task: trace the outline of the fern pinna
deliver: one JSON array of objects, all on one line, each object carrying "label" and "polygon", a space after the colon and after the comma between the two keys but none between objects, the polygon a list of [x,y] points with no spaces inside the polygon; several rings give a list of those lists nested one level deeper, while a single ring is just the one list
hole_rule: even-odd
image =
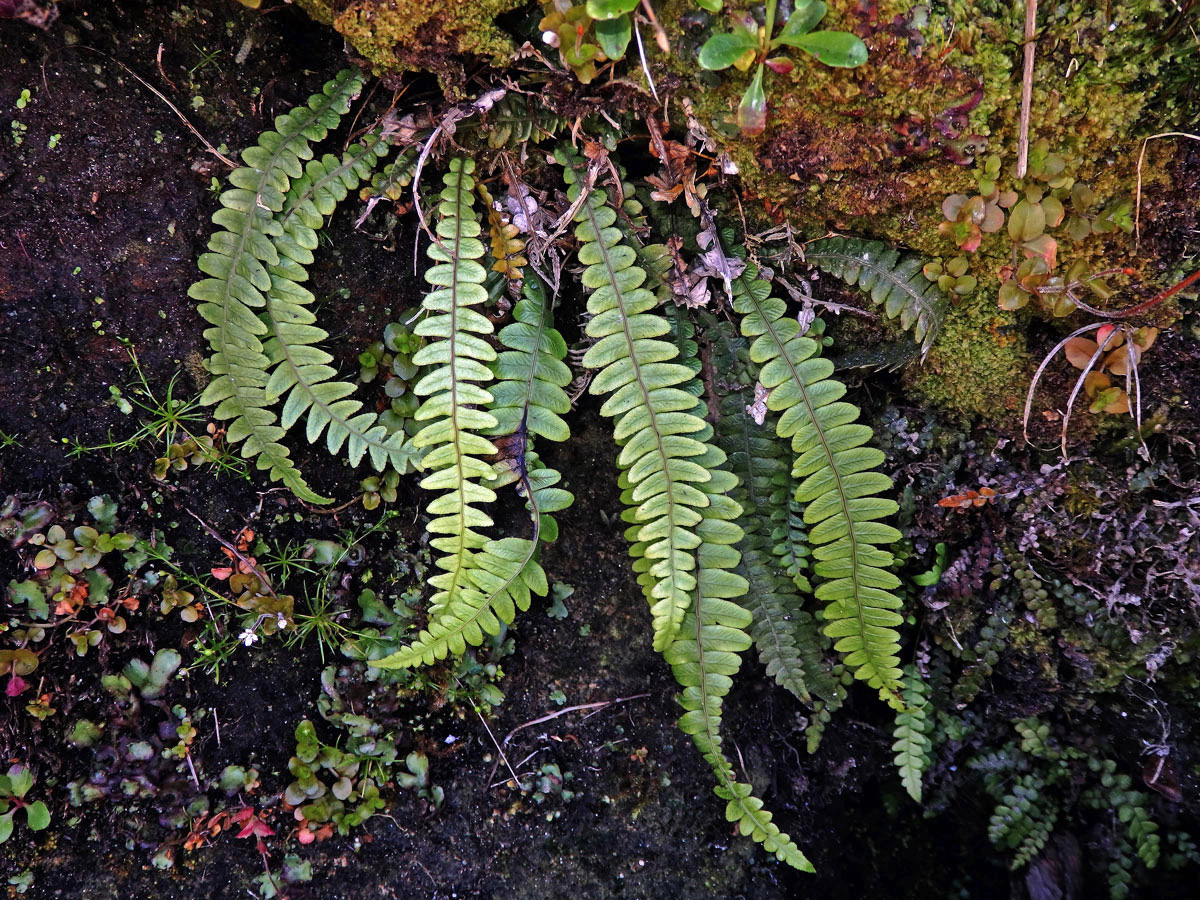
[{"label": "fern pinna", "polygon": [[779,437],[791,440],[796,480],[795,500],[805,505],[804,520],[808,527],[816,577],[822,579],[814,593],[825,605],[825,631],[856,676],[875,688],[894,707],[901,708],[902,675],[898,663],[901,601],[893,592],[901,583],[887,568],[894,562],[891,554],[877,546],[899,540],[900,532],[879,520],[897,512],[897,502],[876,496],[894,487],[887,476],[874,470],[885,460],[882,451],[864,446],[873,434],[868,426],[857,424],[858,408],[840,399],[847,392],[844,384],[831,377],[834,367],[829,360],[817,356],[818,342],[802,334],[798,321],[785,315],[786,303],[772,296],[769,283],[759,278],[757,267],[749,262],[733,283],[733,303],[743,335],[752,340],[749,358],[761,367],[759,380],[767,392],[766,407],[780,414],[775,430]]},{"label": "fern pinna", "polygon": [[718,780],[717,794],[727,801],[726,815],[741,831],[793,866],[811,872],[812,866],[788,836],[781,832],[748,784],[739,783],[721,748],[720,722],[722,698],[728,693],[742,653],[750,646],[748,612],[736,602],[747,590],[746,580],[738,574],[741,506],[728,495],[738,481],[725,467],[725,453],[712,443],[713,429],[704,419],[705,408],[692,368],[678,361],[678,347],[664,338],[672,330],[666,318],[650,313],[658,301],[644,286],[647,273],[636,264],[637,251],[624,241],[605,191],[593,188],[585,197],[578,160],[560,149],[570,199],[578,204],[575,234],[580,243],[579,259],[585,266],[581,281],[588,294],[588,336],[596,341],[584,356],[583,365],[598,370],[589,390],[608,395],[600,412],[614,418],[625,520],[639,583],[651,604],[655,646],[666,657],[684,690],[679,700],[686,711],[679,723],[713,768]]},{"label": "fern pinna", "polygon": [[[505,352],[498,355],[487,338],[495,329],[477,308],[487,300],[480,225],[472,205],[474,161],[455,158],[444,178],[435,239],[427,251],[434,264],[424,276],[434,288],[423,300],[426,316],[414,331],[430,340],[414,357],[414,364],[434,367],[416,384],[415,393],[426,398],[415,415],[424,425],[412,441],[426,452],[422,463],[429,472],[420,485],[427,490],[446,491],[429,503],[431,546],[441,554],[435,562],[443,571],[429,579],[436,591],[431,600],[429,623],[413,644],[372,665],[388,669],[426,664],[480,643],[529,606],[531,593],[547,593],[546,575],[535,558],[539,540],[553,533],[544,523],[549,514],[570,504],[571,495],[556,486],[559,474],[539,464],[530,465],[529,434],[565,441],[569,431],[559,415],[570,406],[562,389],[570,375],[561,361],[567,347],[550,325],[543,288],[534,280],[527,281],[525,297],[516,310],[516,321],[500,333]],[[496,501],[496,492],[486,482],[504,483],[504,472],[512,473],[532,510],[534,537],[490,539],[481,531],[494,523],[479,506]],[[503,456],[499,472],[485,457]]]},{"label": "fern pinna", "polygon": [[[325,433],[327,446],[334,454],[344,446],[355,465],[368,453],[376,469],[391,465],[404,472],[414,461],[400,434],[389,437],[374,413],[360,413],[361,402],[347,398],[355,386],[334,380],[331,355],[313,345],[327,338],[309,308],[316,298],[302,285],[317,242],[316,232],[340,200],[372,171],[376,159],[388,150],[379,133],[348,151],[343,161],[328,155],[301,165],[312,156],[311,144],[324,138],[346,111],[363,84],[360,72],[347,68],[302,106],[276,119],[275,127],[241,155],[247,166],[233,171],[213,220],[219,227],[197,264],[208,277],[190,286],[189,295],[200,301],[199,312],[212,326],[205,333],[213,352],[207,365],[214,378],[201,397],[203,402],[216,405],[215,418],[231,420],[226,437],[230,443],[241,442],[241,452],[306,501],[329,503],[308,486],[280,439],[307,412],[307,439],[312,442]],[[280,417],[270,407],[287,395]]]}]

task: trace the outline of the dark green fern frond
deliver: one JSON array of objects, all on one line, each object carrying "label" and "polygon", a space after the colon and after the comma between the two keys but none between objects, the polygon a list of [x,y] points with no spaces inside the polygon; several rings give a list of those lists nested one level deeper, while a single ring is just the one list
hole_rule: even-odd
[{"label": "dark green fern frond", "polygon": [[[480,117],[480,128],[485,132],[488,146],[493,149],[522,146],[529,143],[535,143],[559,134],[568,124],[568,120],[549,112],[540,104],[516,93],[508,93]],[[467,128],[474,124],[468,123]]]},{"label": "dark green fern frond", "polygon": [[898,667],[900,600],[893,592],[900,581],[885,568],[893,563],[892,555],[876,546],[900,539],[898,530],[878,521],[898,511],[896,502],[874,496],[893,487],[890,478],[873,470],[884,461],[882,451],[863,446],[873,434],[868,426],[854,424],[860,410],[841,399],[847,388],[832,377],[833,363],[816,355],[818,343],[800,334],[798,321],[787,316],[784,301],[771,297],[770,285],[757,277],[758,269],[750,263],[734,281],[734,309],[742,316],[741,331],[751,341],[750,360],[762,366],[759,379],[768,392],[767,407],[780,414],[776,430],[781,438],[790,438],[796,458],[792,473],[800,482],[794,498],[805,505],[804,522],[810,526],[809,541],[814,546],[815,574],[824,580],[816,589],[816,597],[825,603],[825,630],[856,676],[876,688],[893,706],[901,707],[902,678]]},{"label": "dark green fern frond", "polygon": [[915,254],[901,252],[879,241],[837,236],[815,241],[805,246],[806,261],[869,293],[875,304],[881,304],[889,317],[898,319],[903,329],[912,331],[924,355],[931,348],[946,313],[948,299],[937,285],[926,278],[922,271],[925,261]]},{"label": "dark green fern frond", "polygon": [[346,69],[310,99],[307,104],[275,119],[275,130],[264,133],[256,144],[241,153],[246,167],[235,170],[228,178],[233,187],[221,195],[222,208],[212,218],[220,228],[209,241],[209,252],[201,255],[197,265],[209,277],[192,285],[188,295],[199,301],[199,313],[212,326],[204,332],[213,352],[207,364],[214,377],[202,396],[203,403],[216,405],[215,418],[230,421],[225,438],[231,443],[241,443],[241,454],[286,484],[300,498],[319,503],[330,501],[310,490],[280,441],[286,431],[270,408],[275,399],[267,389],[270,363],[262,341],[270,339],[270,327],[258,315],[266,309],[268,292],[287,291],[293,280],[275,274],[274,266],[294,271],[285,261],[291,246],[276,216],[283,210],[293,180],[303,177],[302,160],[311,158],[311,143],[323,139],[339,120],[361,88],[362,78],[358,70]]},{"label": "dark green fern frond", "polygon": [[744,603],[754,617],[750,633],[768,674],[804,702],[811,702],[809,679],[822,677],[828,667],[823,660],[817,629],[810,614],[802,610],[802,601],[792,581],[784,575],[770,548],[774,542],[775,520],[788,511],[791,455],[775,437],[774,415],[763,407],[761,424],[751,410],[756,395],[757,368],[747,359],[747,343],[727,323],[713,320],[707,334],[713,345],[713,364],[719,375],[716,388],[721,397],[718,442],[729,458],[729,466],[740,482],[733,495],[744,510],[739,522],[745,534],[738,546],[743,558],[738,570],[750,586]]},{"label": "dark green fern frond", "polygon": [[[531,450],[532,435],[562,442],[570,433],[560,415],[571,407],[563,388],[571,379],[563,360],[567,346],[553,326],[544,287],[535,277],[526,281],[524,296],[514,309],[514,321],[498,335],[505,349],[498,355],[480,336],[491,331],[490,321],[471,308],[486,300],[479,224],[470,208],[472,162],[455,160],[447,177],[437,234],[445,245],[430,247],[430,255],[444,265],[434,267],[426,277],[443,287],[426,297],[426,309],[448,313],[421,323],[416,332],[443,338],[428,356],[424,347],[413,360],[419,363],[441,362],[444,366],[417,385],[417,393],[437,391],[416,414],[418,419],[438,417],[426,439],[421,431],[414,440],[432,442],[425,465],[443,464],[445,469],[422,482],[422,487],[452,489],[429,506],[430,513],[444,513],[432,545],[446,554],[437,563],[446,571],[429,580],[437,588],[427,626],[412,645],[373,665],[390,668],[427,664],[480,642],[529,606],[533,594],[544,595],[548,590],[545,573],[535,558],[540,543],[558,536],[552,514],[571,505],[572,495],[558,486],[560,474],[542,463]],[[490,518],[470,504],[492,502],[497,487],[516,482],[535,520],[532,537],[488,540],[476,530],[491,524]],[[477,458],[486,454],[502,457],[495,469]],[[467,408],[465,404],[481,404],[487,408]]]},{"label": "dark green fern frond", "polygon": [[771,513],[771,548],[781,567],[790,576],[801,591],[808,593],[813,589],[806,574],[810,564],[809,559],[808,532],[803,520],[803,506],[794,499],[794,486],[788,493],[787,502],[781,506],[773,507]]}]

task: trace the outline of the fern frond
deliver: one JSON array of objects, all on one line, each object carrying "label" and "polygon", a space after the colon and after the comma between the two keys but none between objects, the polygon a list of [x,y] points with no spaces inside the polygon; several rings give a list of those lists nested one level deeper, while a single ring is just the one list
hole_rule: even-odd
[{"label": "fern frond", "polygon": [[[543,106],[531,102],[521,95],[510,92],[491,107],[487,112],[480,116],[480,126],[486,134],[488,148],[496,149],[519,147],[555,136],[567,126],[568,120],[547,111]],[[472,127],[470,122],[464,127]]]},{"label": "fern frond", "polygon": [[812,701],[807,676],[825,670],[812,616],[802,610],[802,602],[792,581],[781,576],[777,561],[767,548],[771,541],[778,510],[787,515],[790,455],[784,460],[784,447],[774,437],[774,420],[757,423],[748,408],[754,402],[757,371],[746,359],[746,343],[728,324],[713,320],[707,333],[714,346],[714,365],[720,374],[716,392],[721,393],[718,443],[728,456],[730,470],[738,477],[739,485],[732,495],[744,510],[739,522],[745,534],[738,546],[743,558],[737,572],[749,583],[745,604],[752,616],[751,636],[769,676],[804,702]]},{"label": "fern frond", "polygon": [[906,791],[919,804],[922,798],[922,777],[930,762],[932,743],[928,735],[932,724],[928,719],[926,705],[928,688],[915,667],[910,665],[904,668],[905,686],[903,697],[907,708],[896,713],[895,742],[891,748],[896,752],[895,763]]},{"label": "fern frond", "polygon": [[[653,584],[651,595],[655,650],[664,652],[676,637],[695,590],[697,536],[694,530],[709,499],[697,486],[710,480],[710,472],[694,460],[706,453],[711,429],[695,412],[696,396],[681,387],[693,378],[691,369],[675,361],[678,349],[661,338],[670,331],[667,319],[649,312],[657,303],[653,294],[642,286],[646,273],[635,264],[636,252],[623,242],[605,191],[593,188],[576,215],[576,236],[581,243],[579,258],[586,267],[581,280],[589,295],[587,334],[596,341],[584,356],[583,365],[598,371],[589,388],[593,394],[612,394],[601,407],[601,414],[616,418],[615,437],[622,447],[618,461],[631,488],[636,506],[638,541],[643,542]],[[567,165],[570,199],[577,198],[581,188],[574,171]]]},{"label": "fern frond", "polygon": [[863,446],[872,435],[868,426],[854,424],[860,412],[854,405],[840,400],[847,388],[832,377],[833,364],[816,355],[818,343],[801,335],[798,321],[785,316],[785,302],[771,296],[770,285],[757,277],[758,269],[751,263],[733,282],[735,311],[741,315],[741,332],[751,340],[750,360],[762,366],[759,379],[768,392],[767,407],[780,415],[775,432],[782,438],[790,438],[796,458],[792,475],[800,481],[794,498],[805,505],[804,522],[810,526],[809,541],[814,546],[815,574],[824,580],[816,589],[816,597],[825,603],[825,631],[856,676],[876,688],[891,705],[901,709],[902,678],[898,667],[900,600],[893,592],[900,581],[885,568],[894,562],[891,554],[877,547],[900,539],[897,529],[877,521],[898,511],[897,503],[874,495],[893,488],[890,478],[873,470],[885,459],[881,451]]},{"label": "fern frond", "polygon": [[394,202],[399,200],[403,195],[403,190],[412,183],[419,157],[419,151],[414,147],[410,147],[402,152],[390,163],[373,176],[370,186],[362,189],[360,196],[362,200],[368,201],[374,198],[384,197]]},{"label": "fern frond", "polygon": [[[738,782],[733,768],[723,753],[720,729],[722,700],[732,686],[732,677],[740,666],[740,654],[751,645],[746,631],[751,615],[736,602],[751,586],[735,571],[740,557],[734,545],[743,536],[735,521],[742,510],[727,494],[736,484],[736,476],[715,468],[712,479],[701,486],[711,499],[696,530],[703,540],[697,551],[699,570],[693,602],[683,621],[678,638],[664,654],[683,690],[679,700],[686,712],[678,724],[690,736],[717,776],[716,794],[726,801],[726,821],[737,824],[741,833],[764,845],[766,850],[800,871],[812,872],[814,868],[790,837],[780,830],[749,784]],[[717,448],[710,449],[713,464],[723,455]]]},{"label": "fern frond", "polygon": [[512,623],[517,610],[527,610],[532,594],[545,595],[548,590],[545,573],[534,557],[541,542],[557,538],[557,526],[551,514],[566,508],[574,498],[558,485],[562,476],[537,458],[530,447],[533,434],[560,442],[570,437],[567,426],[560,416],[571,408],[563,388],[572,376],[562,361],[568,347],[552,325],[551,312],[541,281],[535,277],[526,280],[524,296],[514,308],[514,322],[502,329],[498,338],[505,349],[489,361],[496,380],[488,385],[487,412],[493,422],[478,426],[480,434],[493,439],[496,452],[503,457],[496,470],[480,473],[473,487],[494,497],[494,489],[515,481],[525,497],[534,522],[533,537],[471,542],[460,554],[461,581],[452,585],[445,573],[430,581],[444,590],[435,596],[429,624],[409,647],[373,664],[387,669],[425,664],[482,643],[484,635],[498,633],[502,623]]},{"label": "fern frond", "polygon": [[902,329],[912,330],[924,356],[932,346],[946,313],[948,299],[937,285],[926,278],[922,271],[925,261],[915,254],[901,252],[879,241],[836,236],[815,241],[805,246],[805,260],[870,294],[875,304],[881,304],[889,318],[898,318]]},{"label": "fern frond", "polygon": [[341,160],[331,155],[306,163],[304,174],[293,183],[281,217],[282,234],[273,239],[280,252],[279,264],[270,267],[272,284],[262,318],[270,331],[263,350],[273,367],[265,394],[271,402],[286,396],[279,422],[286,431],[305,416],[307,441],[314,442],[324,433],[329,453],[339,453],[344,445],[351,464],[357,466],[368,452],[373,466],[380,471],[389,466],[402,473],[417,463],[417,454],[402,432],[390,434],[374,412],[360,412],[363,402],[346,398],[355,391],[355,384],[336,380],[331,355],[313,345],[328,338],[309,308],[315,297],[299,283],[308,277],[304,267],[312,263],[312,251],[317,245],[317,231],[343,198],[371,174],[378,158],[387,153],[387,146],[380,135],[372,135],[367,141],[349,149]]},{"label": "fern frond", "polygon": [[[649,314],[657,300],[644,286],[646,274],[636,263],[637,251],[623,240],[605,190],[594,189],[582,203],[576,218],[584,285],[589,292],[587,334],[597,341],[584,356],[584,364],[599,370],[592,384],[593,393],[610,394],[600,412],[614,418],[624,518],[638,582],[651,605],[656,643],[684,690],[679,701],[686,711],[679,723],[712,767],[718,781],[716,793],[727,801],[726,816],[745,834],[794,867],[811,872],[813,867],[787,835],[781,832],[748,784],[739,783],[721,749],[720,723],[721,703],[751,639],[746,632],[751,617],[736,601],[746,594],[747,582],[738,574],[741,506],[731,496],[738,478],[726,469],[726,454],[712,442],[714,429],[704,419],[706,409],[693,358],[696,346],[682,319]],[[564,149],[559,151],[572,202],[579,199],[581,167]],[[675,362],[682,346],[690,355]]]},{"label": "fern frond", "polygon": [[[201,397],[205,404],[216,404],[215,419],[231,420],[225,436],[230,443],[241,443],[241,454],[290,488],[297,496],[314,503],[331,502],[309,488],[280,440],[286,431],[270,408],[274,400],[268,390],[269,359],[262,342],[270,337],[269,327],[258,314],[267,307],[267,296],[282,279],[270,267],[286,266],[288,244],[276,215],[282,211],[293,179],[303,176],[302,160],[311,158],[311,143],[323,139],[339,120],[361,88],[363,76],[355,69],[341,71],[303,106],[275,119],[275,130],[263,133],[256,144],[241,153],[246,166],[229,174],[232,187],[220,196],[221,208],[212,218],[220,228],[209,241],[209,252],[201,255],[197,265],[209,277],[190,286],[188,295],[199,301],[199,314],[212,326],[204,331],[213,353],[207,364],[214,378]],[[277,250],[276,239],[285,240]]]}]

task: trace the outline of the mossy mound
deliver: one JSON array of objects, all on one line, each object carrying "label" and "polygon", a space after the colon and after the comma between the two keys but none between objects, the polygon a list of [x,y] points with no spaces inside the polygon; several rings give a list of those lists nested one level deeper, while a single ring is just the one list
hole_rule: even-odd
[{"label": "mossy mound", "polygon": [[315,20],[333,27],[379,74],[406,71],[431,71],[450,83],[462,81],[463,57],[480,57],[503,66],[514,48],[510,39],[494,25],[496,17],[521,5],[521,0],[479,0],[469,3],[438,2],[434,0],[295,0]]}]

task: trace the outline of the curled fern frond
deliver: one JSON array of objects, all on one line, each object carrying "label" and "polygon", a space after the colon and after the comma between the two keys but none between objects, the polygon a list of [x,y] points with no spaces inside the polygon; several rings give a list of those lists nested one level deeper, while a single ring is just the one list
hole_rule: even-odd
[{"label": "curled fern frond", "polygon": [[905,689],[902,695],[907,708],[897,712],[894,732],[895,742],[891,748],[896,751],[895,762],[906,791],[919,804],[922,798],[922,775],[931,762],[932,743],[928,735],[932,725],[928,718],[926,705],[928,688],[915,667],[910,665],[905,667]]},{"label": "curled fern frond", "polygon": [[373,135],[364,143],[352,147],[341,160],[331,155],[306,163],[304,174],[294,181],[281,217],[282,234],[273,239],[280,252],[279,263],[270,267],[272,282],[262,318],[270,330],[263,350],[273,367],[266,392],[270,400],[286,397],[279,422],[286,431],[304,416],[308,442],[315,442],[324,432],[327,449],[336,455],[344,446],[351,464],[357,466],[368,453],[373,466],[380,471],[389,466],[402,473],[417,464],[417,453],[401,432],[390,434],[374,412],[361,412],[363,402],[349,398],[356,386],[349,382],[333,380],[337,374],[329,354],[313,345],[328,338],[309,308],[315,297],[299,283],[306,279],[305,266],[311,264],[319,227],[349,193],[372,173],[377,159],[388,152],[381,135]]},{"label": "curled fern frond", "polygon": [[856,676],[878,690],[891,705],[901,708],[902,675],[898,667],[900,600],[893,592],[900,580],[885,569],[894,562],[891,554],[877,547],[900,539],[898,530],[878,521],[898,511],[896,502],[875,495],[893,488],[889,477],[873,470],[885,460],[882,451],[864,446],[872,434],[869,427],[855,423],[860,410],[841,399],[847,388],[832,376],[833,364],[817,355],[818,343],[802,335],[797,321],[785,316],[785,302],[771,296],[770,285],[757,277],[758,269],[751,263],[733,282],[735,311],[741,315],[741,332],[751,340],[750,360],[762,366],[759,379],[768,392],[766,406],[779,414],[776,434],[791,441],[796,458],[792,473],[799,482],[794,499],[803,504],[815,561],[814,572],[824,581],[816,587],[816,597],[825,603],[825,631]]},{"label": "curled fern frond", "polygon": [[869,293],[875,304],[881,304],[889,317],[898,319],[903,329],[912,331],[923,355],[931,348],[945,316],[948,303],[945,295],[937,285],[925,277],[922,270],[926,261],[914,254],[901,252],[879,241],[837,236],[815,241],[805,246],[806,261]]},{"label": "curled fern frond", "polygon": [[241,443],[241,454],[287,486],[298,496],[313,503],[331,502],[310,489],[280,441],[286,430],[270,407],[275,400],[268,386],[270,362],[264,343],[272,337],[270,325],[259,316],[268,306],[268,295],[290,291],[303,267],[288,254],[293,252],[304,258],[310,248],[292,244],[279,220],[293,180],[303,177],[302,160],[312,157],[311,144],[324,138],[345,113],[363,85],[360,72],[347,68],[302,106],[276,119],[275,130],[263,133],[256,144],[241,153],[246,167],[234,170],[228,178],[233,187],[220,195],[221,208],[212,218],[220,228],[209,241],[209,252],[201,255],[197,265],[208,277],[190,286],[189,296],[199,301],[199,313],[212,326],[204,332],[213,352],[207,364],[214,378],[202,395],[202,402],[216,405],[215,418],[230,421],[225,438],[231,443]]}]

